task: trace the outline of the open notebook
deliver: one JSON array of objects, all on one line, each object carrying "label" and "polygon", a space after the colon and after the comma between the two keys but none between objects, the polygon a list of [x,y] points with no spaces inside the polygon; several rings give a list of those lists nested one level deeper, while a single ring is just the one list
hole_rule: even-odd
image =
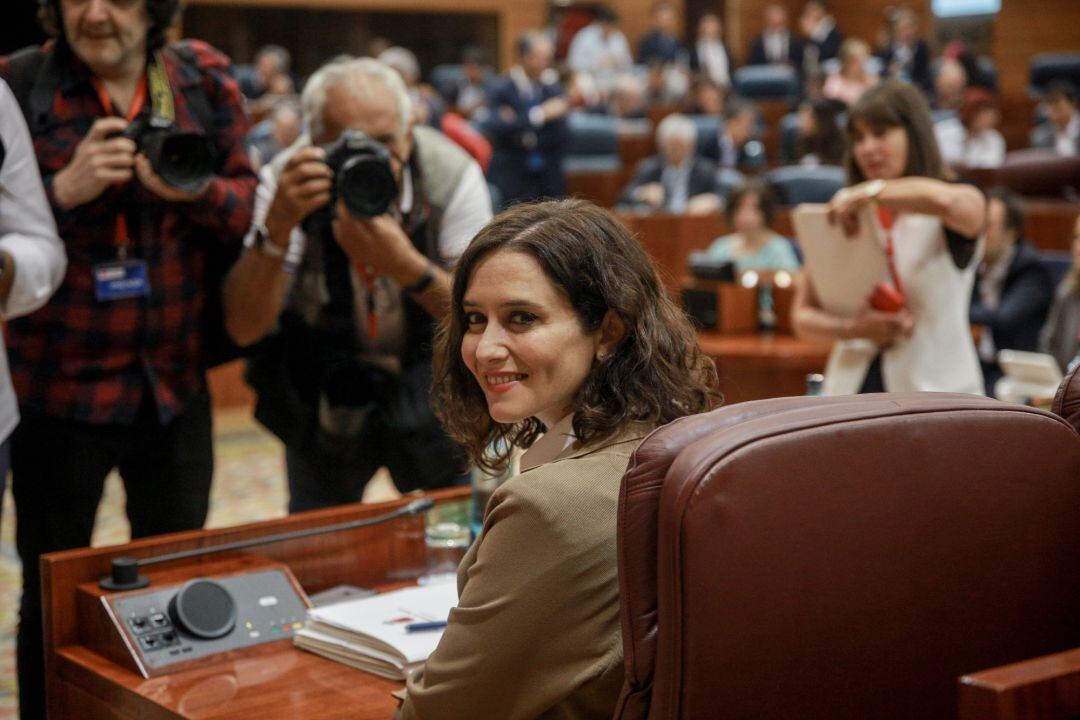
[{"label": "open notebook", "polygon": [[449,579],[423,586],[404,589],[309,610],[306,625],[293,636],[296,646],[328,658],[390,679],[403,681],[408,672],[421,665],[435,649],[442,635],[441,629],[409,633],[405,626],[411,623],[447,620],[450,611],[457,603],[456,583]]}]

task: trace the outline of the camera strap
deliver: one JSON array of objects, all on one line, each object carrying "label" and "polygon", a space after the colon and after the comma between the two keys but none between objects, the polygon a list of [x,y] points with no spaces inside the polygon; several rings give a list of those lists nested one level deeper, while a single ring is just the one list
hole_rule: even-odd
[{"label": "camera strap", "polygon": [[[152,114],[172,122],[175,118],[175,107],[161,52],[155,52],[137,86],[129,108],[122,115],[130,123],[142,113],[149,97]],[[126,260],[130,243],[130,236],[126,216],[122,208],[117,213],[115,228],[115,242],[118,258],[122,261]],[[100,78],[95,75],[91,77],[91,82],[106,113],[120,115]]]}]

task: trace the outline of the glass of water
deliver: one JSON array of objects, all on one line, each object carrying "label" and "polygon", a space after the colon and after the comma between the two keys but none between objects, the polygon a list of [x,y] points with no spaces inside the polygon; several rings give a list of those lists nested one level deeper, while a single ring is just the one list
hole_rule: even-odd
[{"label": "glass of water", "polygon": [[425,532],[425,540],[427,560],[428,576],[454,574],[471,541],[470,518],[470,503],[466,501],[439,504],[427,513]]}]

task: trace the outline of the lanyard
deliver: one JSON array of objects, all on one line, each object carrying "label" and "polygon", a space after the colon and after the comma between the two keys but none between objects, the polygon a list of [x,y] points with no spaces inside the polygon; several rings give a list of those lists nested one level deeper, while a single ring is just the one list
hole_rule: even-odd
[{"label": "lanyard", "polygon": [[[121,207],[116,216],[114,241],[119,259],[126,260],[130,240],[126,215]],[[133,121],[143,109],[146,103],[147,95],[147,76],[144,72],[139,82],[127,112],[124,116],[129,123]],[[91,80],[103,108],[108,115],[116,114],[116,107],[109,95],[103,83],[97,76],[93,76]]]},{"label": "lanyard", "polygon": [[[159,51],[148,64],[137,86],[129,108],[124,116],[129,123],[134,121],[144,109],[149,98],[153,114],[171,121],[175,120],[175,108],[173,103],[172,92],[165,70],[165,65]],[[121,208],[117,214],[114,237],[119,259],[126,260],[130,239],[126,215]],[[92,76],[91,81],[106,115],[119,114],[102,81],[96,76]]]},{"label": "lanyard", "polygon": [[896,217],[890,209],[884,207],[878,206],[877,211],[878,220],[885,234],[885,249],[888,267],[895,289],[903,295],[903,287],[894,260],[894,241],[893,228],[895,223]]},{"label": "lanyard", "polygon": [[372,266],[362,263],[355,263],[354,267],[362,280],[364,281],[367,295],[366,302],[368,310],[367,329],[368,337],[372,340],[376,339],[378,332],[377,315],[375,307],[375,281],[377,274]]}]

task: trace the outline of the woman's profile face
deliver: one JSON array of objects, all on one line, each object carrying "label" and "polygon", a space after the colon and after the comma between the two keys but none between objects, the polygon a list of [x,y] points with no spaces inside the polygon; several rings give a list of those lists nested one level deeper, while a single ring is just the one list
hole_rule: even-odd
[{"label": "woman's profile face", "polygon": [[600,330],[586,332],[566,295],[550,281],[537,260],[530,254],[500,249],[478,262],[469,279],[463,300],[464,328],[461,350],[463,360],[484,392],[490,415],[498,423],[511,424],[534,416],[549,428],[569,413],[572,400],[588,376],[600,346]]},{"label": "woman's profile face", "polygon": [[741,198],[732,219],[733,230],[738,233],[749,233],[761,229],[764,225],[764,215],[761,209],[759,196],[754,193],[748,193]]},{"label": "woman's profile face", "polygon": [[879,128],[872,127],[859,118],[853,121],[851,141],[853,157],[862,174],[867,180],[880,179],[890,180],[902,177],[907,164],[909,148],[909,141],[907,133],[901,126]]}]

